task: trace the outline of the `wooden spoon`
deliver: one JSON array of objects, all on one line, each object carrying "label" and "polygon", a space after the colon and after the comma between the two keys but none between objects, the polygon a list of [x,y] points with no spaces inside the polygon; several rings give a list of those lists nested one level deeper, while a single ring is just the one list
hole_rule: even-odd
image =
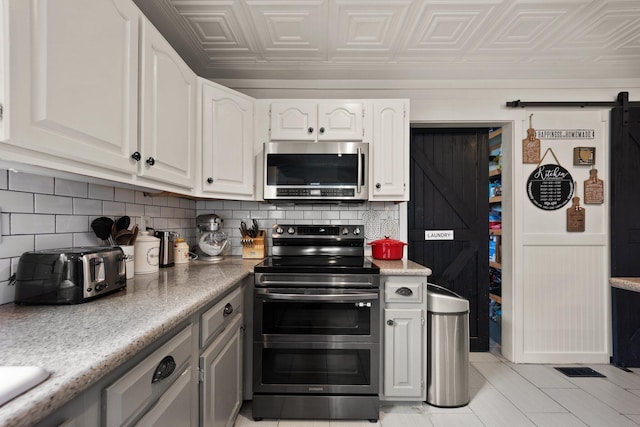
[{"label": "wooden spoon", "polygon": [[128,245],[133,245],[137,237],[138,233],[138,226],[136,223],[131,231],[131,233],[132,233],[128,243]]}]

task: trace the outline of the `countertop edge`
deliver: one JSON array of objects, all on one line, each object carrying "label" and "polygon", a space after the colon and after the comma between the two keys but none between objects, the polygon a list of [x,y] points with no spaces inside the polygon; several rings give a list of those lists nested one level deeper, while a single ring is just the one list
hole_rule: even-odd
[{"label": "countertop edge", "polygon": [[429,276],[433,273],[431,269],[415,262],[408,260],[384,260],[372,259],[372,262],[376,264],[380,269],[380,275],[393,275],[416,276]]},{"label": "countertop edge", "polygon": [[636,292],[640,292],[640,277],[613,277],[608,280],[612,287],[631,291]]}]

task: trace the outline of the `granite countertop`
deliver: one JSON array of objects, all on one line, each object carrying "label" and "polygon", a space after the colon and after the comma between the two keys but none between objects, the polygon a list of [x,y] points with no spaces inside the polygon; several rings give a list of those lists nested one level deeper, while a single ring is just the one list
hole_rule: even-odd
[{"label": "granite countertop", "polygon": [[373,262],[380,267],[380,274],[385,275],[390,275],[427,276],[431,275],[432,271],[431,269],[409,260],[400,260],[390,261],[386,260],[372,259]]},{"label": "granite countertop", "polygon": [[[127,289],[83,304],[51,306],[27,306],[11,304],[0,305],[0,366],[39,366],[51,373],[48,379],[0,407],[0,427],[32,425],[58,409],[89,388],[103,377],[225,292],[249,274],[260,260],[244,260],[239,257],[229,257],[219,264],[209,264],[198,262],[162,269],[157,273],[137,275],[127,283]],[[384,275],[431,275],[431,270],[414,262],[405,260],[392,261],[374,260]]]},{"label": "granite countertop", "polygon": [[618,288],[638,292],[640,292],[640,277],[612,277],[609,281],[612,286]]},{"label": "granite countertop", "polygon": [[27,306],[11,304],[0,305],[0,366],[40,366],[51,373],[48,379],[0,407],[0,427],[32,425],[68,402],[143,349],[222,294],[249,274],[258,260],[243,260],[238,257],[231,257],[218,264],[207,264],[198,262],[162,269],[157,273],[137,275],[127,283],[127,289],[83,304],[51,306]]}]

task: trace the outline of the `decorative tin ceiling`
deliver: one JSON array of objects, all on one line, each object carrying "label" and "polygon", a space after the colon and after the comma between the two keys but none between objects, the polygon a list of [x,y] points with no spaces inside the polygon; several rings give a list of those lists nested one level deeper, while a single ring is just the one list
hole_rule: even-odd
[{"label": "decorative tin ceiling", "polygon": [[141,9],[199,75],[214,79],[477,79],[640,78],[640,1],[636,0],[135,0]]}]

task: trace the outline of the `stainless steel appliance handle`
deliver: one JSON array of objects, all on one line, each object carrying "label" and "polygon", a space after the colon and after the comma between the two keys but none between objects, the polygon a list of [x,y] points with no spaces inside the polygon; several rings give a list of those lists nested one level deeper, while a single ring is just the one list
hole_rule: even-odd
[{"label": "stainless steel appliance handle", "polygon": [[318,301],[341,302],[357,302],[378,300],[378,294],[374,293],[337,294],[309,294],[287,293],[272,293],[266,289],[265,291],[259,292],[260,297],[265,300],[303,301]]},{"label": "stainless steel appliance handle", "polygon": [[357,193],[361,193],[361,185],[362,169],[361,148],[357,148],[357,160],[358,158],[357,165]]},{"label": "stainless steel appliance handle", "polygon": [[256,273],[256,283],[262,286],[274,288],[281,287],[288,287],[307,288],[311,287],[324,288],[328,286],[333,287],[356,288],[377,287],[376,283],[373,282],[370,276],[362,275],[358,275],[362,278],[333,275],[304,275],[268,274]]}]

